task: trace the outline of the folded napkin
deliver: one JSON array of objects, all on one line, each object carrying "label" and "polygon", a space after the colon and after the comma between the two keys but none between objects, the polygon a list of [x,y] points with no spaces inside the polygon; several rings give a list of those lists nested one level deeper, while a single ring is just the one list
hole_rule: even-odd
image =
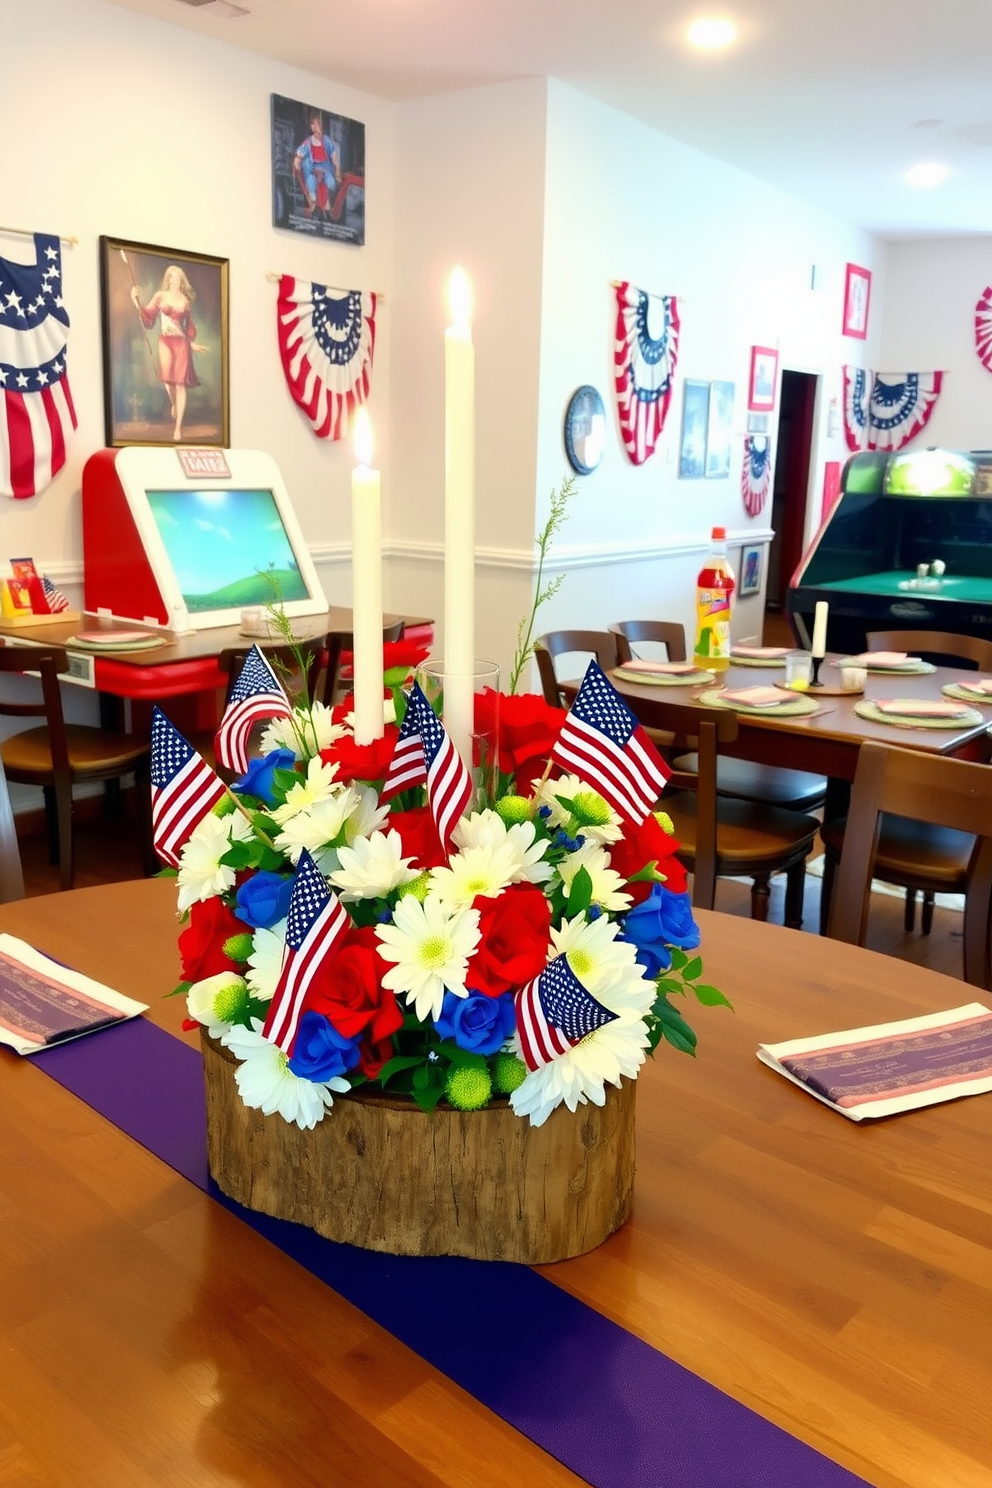
[{"label": "folded napkin", "polygon": [[788,655],[791,648],[771,646],[767,647],[740,645],[731,646],[731,656],[737,656],[754,659],[781,659]]},{"label": "folded napkin", "polygon": [[742,689],[725,691],[720,695],[724,701],[750,707],[767,708],[785,704],[793,700],[774,687],[768,686],[756,686]]},{"label": "folded napkin", "polygon": [[983,695],[992,695],[992,678],[970,678],[958,680],[955,685],[961,689]]},{"label": "folded napkin", "polygon": [[619,665],[616,670],[642,673],[680,676],[695,673],[699,668],[692,662],[660,662],[648,660],[633,659]]},{"label": "folded napkin", "polygon": [[920,658],[910,658],[905,652],[883,651],[876,652],[866,652],[849,659],[854,662],[867,667],[897,667],[904,664],[908,661],[918,661]]},{"label": "folded napkin", "polygon": [[881,713],[911,717],[962,717],[968,710],[964,704],[934,700],[906,699],[876,700],[876,707]]}]

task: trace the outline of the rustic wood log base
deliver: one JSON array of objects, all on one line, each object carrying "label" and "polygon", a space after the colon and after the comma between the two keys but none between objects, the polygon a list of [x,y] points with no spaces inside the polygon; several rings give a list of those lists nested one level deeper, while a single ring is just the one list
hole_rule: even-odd
[{"label": "rustic wood log base", "polygon": [[202,1030],[210,1173],[223,1192],[248,1208],[306,1225],[327,1238],[373,1250],[406,1255],[454,1255],[541,1265],[591,1251],[624,1222],[631,1210],[634,1172],[635,1083],[609,1088],[605,1106],[584,1105],[574,1115],[561,1106],[540,1129],[516,1116],[505,1101],[478,1112],[465,1113],[445,1107],[428,1116],[410,1101],[367,1090],[335,1099],[334,1109],[311,1132],[244,1106],[235,1085],[235,1057]]}]

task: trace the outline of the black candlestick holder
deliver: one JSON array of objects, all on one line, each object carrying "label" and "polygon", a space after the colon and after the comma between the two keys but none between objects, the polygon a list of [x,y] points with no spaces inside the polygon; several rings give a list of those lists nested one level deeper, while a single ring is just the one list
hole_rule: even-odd
[{"label": "black candlestick holder", "polygon": [[812,677],[809,685],[813,688],[823,685],[818,674],[825,658],[813,656],[812,659]]}]

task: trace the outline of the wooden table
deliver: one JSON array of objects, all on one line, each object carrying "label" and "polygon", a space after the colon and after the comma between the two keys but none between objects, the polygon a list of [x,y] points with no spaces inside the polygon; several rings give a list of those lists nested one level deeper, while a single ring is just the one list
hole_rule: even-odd
[{"label": "wooden table", "polygon": [[[989,1180],[990,1097],[973,1098],[858,1127],[826,1109],[757,1062],[756,1044],[955,1006],[982,995],[956,981],[835,941],[818,943],[778,927],[699,911],[707,974],[736,1005],[691,1014],[701,1042],[697,1061],[663,1050],[638,1080],[638,1171],[634,1218],[594,1253],[544,1270],[549,1279],[880,1488],[988,1488],[992,1347],[992,1192]],[[314,1488],[346,1482],[359,1488],[546,1488],[580,1480],[32,1065],[0,1049],[0,1479],[63,1488],[228,1488]],[[161,999],[177,977],[173,883],[153,879],[0,905],[0,926],[151,1005],[149,1016],[180,1038],[181,1002]]]}]

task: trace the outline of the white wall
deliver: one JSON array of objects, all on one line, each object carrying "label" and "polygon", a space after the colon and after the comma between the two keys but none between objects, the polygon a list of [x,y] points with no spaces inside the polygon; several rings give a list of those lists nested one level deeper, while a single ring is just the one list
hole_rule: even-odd
[{"label": "white wall", "polygon": [[913,443],[913,447],[942,446],[953,449],[992,448],[992,374],[978,361],[974,340],[975,303],[992,282],[992,235],[965,238],[933,239],[890,243],[887,250],[886,297],[878,371],[946,371],[943,387],[928,424]]}]

